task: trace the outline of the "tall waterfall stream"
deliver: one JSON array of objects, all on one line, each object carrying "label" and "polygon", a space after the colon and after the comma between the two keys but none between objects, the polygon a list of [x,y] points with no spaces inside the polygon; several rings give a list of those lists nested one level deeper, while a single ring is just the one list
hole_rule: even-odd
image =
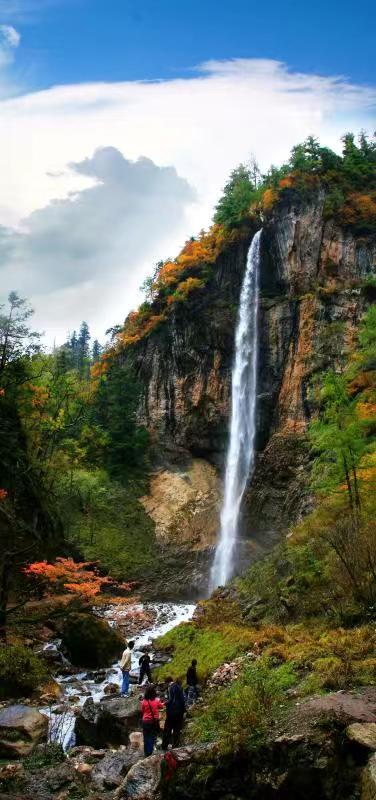
[{"label": "tall waterfall stream", "polygon": [[220,523],[220,534],[211,572],[211,589],[223,585],[232,577],[234,570],[235,550],[238,533],[241,503],[249,478],[253,471],[255,452],[254,446],[256,427],[256,390],[258,347],[259,270],[261,231],[258,231],[253,238],[248,253],[246,270],[241,291],[235,342],[235,356],[232,374],[232,393],[230,438],[226,464],[224,494]]}]

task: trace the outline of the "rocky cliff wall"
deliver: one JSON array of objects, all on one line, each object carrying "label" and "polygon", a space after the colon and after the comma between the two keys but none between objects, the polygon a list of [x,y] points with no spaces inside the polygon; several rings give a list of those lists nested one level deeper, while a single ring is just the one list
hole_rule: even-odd
[{"label": "rocky cliff wall", "polygon": [[[263,226],[260,284],[261,289],[257,423],[257,465],[246,499],[243,524],[245,537],[256,547],[267,547],[289,527],[310,503],[307,487],[308,461],[305,432],[313,410],[312,378],[330,365],[339,366],[353,340],[367,301],[365,281],[376,269],[376,237],[346,232],[324,217],[324,194],[319,193],[307,201],[285,200],[278,204]],[[204,491],[214,524],[208,526],[201,499],[199,505],[203,523],[201,540],[199,520],[191,529],[196,548],[207,548],[218,523],[218,502],[226,450],[230,403],[231,376],[237,308],[248,248],[255,230],[250,224],[238,241],[220,255],[207,286],[175,308],[166,323],[134,348],[128,356],[136,366],[142,389],[138,416],[151,433],[155,466],[164,473],[162,482],[159,473],[152,479],[151,498],[157,494],[163,506],[169,502],[168,471],[172,471],[176,488],[176,474],[190,472],[191,499],[201,491],[200,469],[192,469],[192,459],[203,459],[215,466],[219,480],[215,487],[211,473],[211,491]],[[176,538],[181,519],[181,504],[174,502],[170,504],[172,520],[169,527]],[[189,541],[189,522],[187,518],[183,539]],[[161,488],[164,484],[167,492],[162,500]],[[159,516],[154,503],[153,515]]]}]

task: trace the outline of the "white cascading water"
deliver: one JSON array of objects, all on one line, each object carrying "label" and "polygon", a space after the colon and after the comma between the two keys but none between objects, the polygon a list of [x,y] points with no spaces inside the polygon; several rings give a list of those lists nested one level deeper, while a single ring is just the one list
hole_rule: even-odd
[{"label": "white cascading water", "polygon": [[256,426],[256,391],[258,343],[259,269],[261,230],[255,234],[249,249],[246,270],[241,291],[235,342],[235,356],[232,374],[232,402],[230,436],[225,475],[224,497],[220,521],[220,533],[211,572],[211,590],[226,583],[234,574],[234,564],[235,546],[237,541],[241,503],[247,483],[254,467],[255,450],[254,450]]}]

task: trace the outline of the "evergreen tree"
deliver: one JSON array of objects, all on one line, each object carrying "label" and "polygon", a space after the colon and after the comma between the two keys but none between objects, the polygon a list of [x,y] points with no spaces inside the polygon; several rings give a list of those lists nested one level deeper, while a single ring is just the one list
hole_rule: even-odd
[{"label": "evergreen tree", "polygon": [[94,363],[98,362],[103,349],[98,340],[99,339],[95,339],[93,342],[91,357],[92,362]]},{"label": "evergreen tree", "polygon": [[81,376],[88,376],[89,372],[90,354],[90,348],[89,343],[91,338],[88,324],[84,321],[83,321],[80,328],[77,345],[77,368]]}]

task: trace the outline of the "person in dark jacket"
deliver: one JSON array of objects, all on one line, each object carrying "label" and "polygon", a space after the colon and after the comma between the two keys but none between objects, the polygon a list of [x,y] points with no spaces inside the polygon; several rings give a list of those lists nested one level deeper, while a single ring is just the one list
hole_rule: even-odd
[{"label": "person in dark jacket", "polygon": [[139,663],[140,671],[139,676],[138,685],[141,685],[143,681],[145,676],[147,677],[149,683],[152,683],[150,664],[151,660],[149,655],[146,653],[139,658]]},{"label": "person in dark jacket", "polygon": [[168,697],[166,705],[166,717],[163,734],[162,743],[162,749],[167,750],[171,740],[173,747],[177,747],[179,743],[183,723],[184,715],[186,709],[185,698],[181,681],[178,677],[170,685],[168,691]]},{"label": "person in dark jacket", "polygon": [[188,669],[186,674],[186,678],[187,686],[197,687],[198,683],[197,668],[197,660],[193,659],[189,668]]},{"label": "person in dark jacket", "polygon": [[189,706],[193,704],[197,700],[199,693],[198,687],[197,664],[197,660],[193,659],[187,671],[186,676],[187,686],[185,692],[187,704]]}]

